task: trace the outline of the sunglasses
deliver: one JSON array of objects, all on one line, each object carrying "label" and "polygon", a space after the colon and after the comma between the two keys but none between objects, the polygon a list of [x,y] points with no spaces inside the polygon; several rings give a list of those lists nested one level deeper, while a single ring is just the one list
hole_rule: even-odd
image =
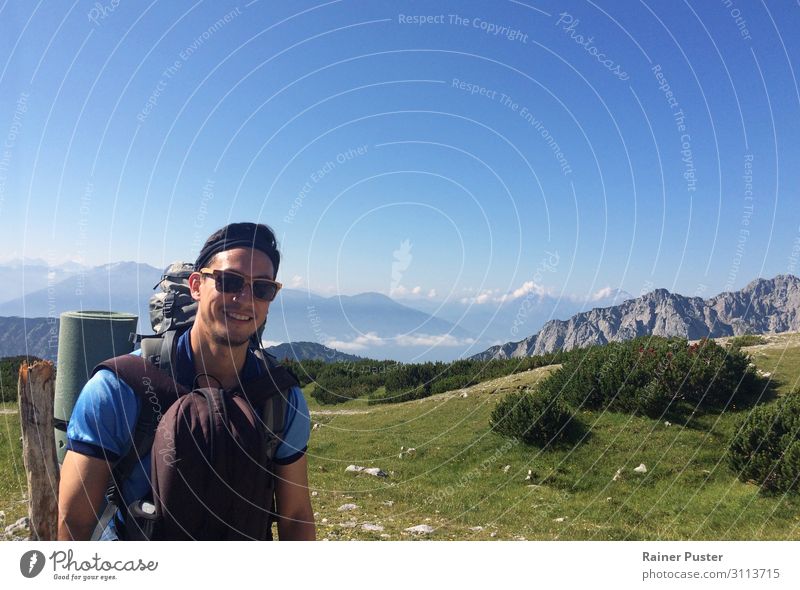
[{"label": "sunglasses", "polygon": [[239,294],[243,292],[245,285],[249,282],[251,286],[251,291],[254,298],[265,301],[273,301],[283,285],[281,283],[265,278],[258,278],[249,280],[244,276],[234,271],[228,270],[213,270],[206,268],[201,268],[200,273],[205,276],[210,276],[214,278],[216,290],[221,293],[230,294]]}]

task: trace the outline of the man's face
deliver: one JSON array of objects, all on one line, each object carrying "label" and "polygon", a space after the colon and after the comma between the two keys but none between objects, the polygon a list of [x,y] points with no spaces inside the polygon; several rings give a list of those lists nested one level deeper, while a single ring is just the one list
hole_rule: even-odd
[{"label": "man's face", "polygon": [[240,346],[246,344],[249,338],[266,319],[270,302],[253,298],[250,280],[257,278],[274,279],[274,270],[271,260],[263,251],[246,248],[234,248],[217,254],[210,262],[207,268],[214,270],[227,270],[234,271],[246,278],[246,284],[241,293],[231,294],[217,291],[213,277],[194,273],[190,278],[190,286],[193,298],[199,302],[196,323],[202,332],[218,344],[233,346]]}]

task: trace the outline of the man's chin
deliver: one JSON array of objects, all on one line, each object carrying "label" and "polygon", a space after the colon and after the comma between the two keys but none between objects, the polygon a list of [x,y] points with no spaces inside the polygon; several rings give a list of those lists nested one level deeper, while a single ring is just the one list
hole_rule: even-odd
[{"label": "man's chin", "polygon": [[215,343],[232,347],[238,347],[246,344],[249,342],[251,334],[247,336],[236,335],[232,335],[228,333],[220,334],[215,333],[213,336]]}]

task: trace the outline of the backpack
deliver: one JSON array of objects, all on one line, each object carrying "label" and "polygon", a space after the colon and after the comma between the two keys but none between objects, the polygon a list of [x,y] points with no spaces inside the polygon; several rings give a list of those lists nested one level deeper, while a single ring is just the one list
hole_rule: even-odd
[{"label": "backpack", "polygon": [[[179,336],[193,324],[197,306],[189,293],[188,280],[194,266],[186,263],[174,263],[167,268],[150,301],[150,316],[155,336],[140,336],[142,356],[124,355],[100,363],[93,371],[109,369],[129,385],[139,399],[140,410],[129,451],[112,466],[110,483],[106,495],[107,505],[91,539],[97,540],[113,518],[119,537],[126,540],[223,540],[270,539],[274,513],[274,478],[271,465],[283,432],[288,390],[299,383],[296,377],[258,346],[260,330],[254,336],[251,348],[266,369],[260,377],[230,390],[207,387],[190,391],[177,382],[174,373],[174,359]],[[122,496],[122,486],[140,459],[151,450],[151,496],[126,506]]]}]

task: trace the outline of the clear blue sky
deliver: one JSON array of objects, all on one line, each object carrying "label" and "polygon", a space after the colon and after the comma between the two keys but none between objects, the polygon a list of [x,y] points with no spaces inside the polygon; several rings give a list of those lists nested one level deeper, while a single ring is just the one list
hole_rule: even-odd
[{"label": "clear blue sky", "polygon": [[800,236],[800,95],[796,78],[800,51],[800,7],[797,2],[356,2],[74,2],[35,3],[6,1],[0,10],[0,217],[3,254],[97,263],[131,259],[157,265],[193,257],[205,236],[228,221],[259,220],[275,228],[285,254],[279,280],[319,291],[403,293],[404,289],[439,298],[488,290],[502,294],[531,281],[553,292],[584,295],[610,285],[636,294],[657,287],[706,296],[741,287],[755,277],[800,271],[795,242]]}]

